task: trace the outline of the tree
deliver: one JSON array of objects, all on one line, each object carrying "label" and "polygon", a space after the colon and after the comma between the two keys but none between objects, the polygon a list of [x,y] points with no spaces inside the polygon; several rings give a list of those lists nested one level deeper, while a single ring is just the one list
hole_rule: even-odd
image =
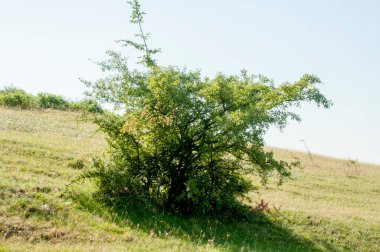
[{"label": "tree", "polygon": [[87,94],[99,102],[113,104],[118,112],[110,112],[97,116],[95,121],[107,135],[110,148],[110,156],[105,160],[97,160],[94,164],[94,169],[85,175],[97,180],[99,197],[111,204],[127,204],[140,199],[180,213],[207,213],[214,212],[235,204],[239,198],[256,188],[245,174],[252,174],[261,178],[262,183],[266,183],[270,174],[279,174],[280,181],[290,175],[290,169],[299,163],[289,163],[275,159],[272,152],[264,150],[264,141],[263,136],[269,126],[274,125],[283,128],[289,120],[301,120],[297,115],[289,111],[291,107],[300,105],[303,101],[313,102],[326,108],[332,104],[320,92],[316,86],[320,81],[316,76],[306,74],[294,83],[285,83],[277,86],[269,79],[263,76],[249,75],[246,70],[237,75],[218,74],[213,78],[202,78],[200,71],[189,71],[174,67],[159,66],[152,56],[160,50],[150,50],[147,45],[148,36],[142,30],[143,16],[138,1],[130,1],[132,8],[131,22],[137,24],[140,30],[138,35],[142,43],[125,40],[119,41],[127,46],[132,46],[144,53],[140,62],[146,67],[142,70],[132,70],[128,67],[127,60],[120,53],[108,51],[109,60],[99,63],[103,71],[111,71],[111,76],[93,82],[83,81],[92,90]]}]

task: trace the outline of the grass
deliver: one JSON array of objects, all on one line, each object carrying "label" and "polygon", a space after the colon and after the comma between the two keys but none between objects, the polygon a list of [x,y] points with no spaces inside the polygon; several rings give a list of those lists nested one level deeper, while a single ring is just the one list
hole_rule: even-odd
[{"label": "grass", "polygon": [[270,211],[239,221],[227,221],[219,218],[185,218],[163,213],[154,209],[134,208],[113,211],[102,206],[91,197],[95,186],[89,181],[71,184],[72,180],[79,176],[82,171],[89,168],[92,156],[102,156],[107,146],[102,134],[97,133],[95,125],[80,120],[79,114],[62,111],[25,111],[0,108],[0,251],[268,251],[380,251],[380,216],[377,211],[380,204],[380,167],[368,164],[358,164],[356,168],[348,161],[314,155],[310,158],[309,154],[274,149],[275,154],[280,158],[287,160],[298,157],[305,168],[293,171],[293,179],[278,187],[273,183],[260,189],[260,193],[251,193],[249,202],[254,208],[261,199],[269,203]]}]

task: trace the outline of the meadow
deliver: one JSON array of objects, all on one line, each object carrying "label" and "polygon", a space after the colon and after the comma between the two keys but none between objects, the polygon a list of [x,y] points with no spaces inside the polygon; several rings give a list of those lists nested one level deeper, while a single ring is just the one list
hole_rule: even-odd
[{"label": "meadow", "polygon": [[298,158],[304,167],[293,171],[292,178],[279,187],[273,182],[250,194],[247,203],[256,209],[259,203],[262,210],[255,215],[239,220],[225,220],[217,217],[199,218],[194,217],[188,218],[165,213],[157,209],[141,208],[114,210],[102,205],[91,197],[95,187],[92,181],[75,181],[84,170],[91,169],[91,158],[106,155],[107,145],[104,137],[91,122],[85,121],[79,112],[51,110],[23,110],[0,108],[0,251],[380,251],[380,166],[298,152],[272,148],[278,158],[286,160]]}]

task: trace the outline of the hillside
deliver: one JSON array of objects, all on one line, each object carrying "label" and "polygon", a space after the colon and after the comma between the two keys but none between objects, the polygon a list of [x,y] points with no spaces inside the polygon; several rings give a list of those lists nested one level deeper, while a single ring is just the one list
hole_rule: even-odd
[{"label": "hillside", "polygon": [[94,187],[91,181],[70,183],[86,169],[90,168],[92,157],[103,156],[107,146],[103,135],[97,132],[93,124],[83,121],[78,113],[52,110],[40,111],[25,111],[0,108],[0,251],[186,251],[352,251],[380,251],[380,217],[379,213],[380,199],[380,166],[363,164],[303,153],[274,149],[275,154],[280,158],[287,160],[298,157],[305,168],[293,171],[293,179],[278,187],[273,183],[261,189],[259,194],[251,193],[251,204],[254,208],[261,199],[269,203],[270,212],[252,219],[226,223],[218,219],[187,219],[147,209],[126,209],[125,213],[115,213],[93,200],[92,195]]}]

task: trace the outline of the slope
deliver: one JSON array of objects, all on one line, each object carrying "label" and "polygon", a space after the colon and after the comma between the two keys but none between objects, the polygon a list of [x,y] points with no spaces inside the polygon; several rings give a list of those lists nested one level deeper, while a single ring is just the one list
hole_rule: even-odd
[{"label": "slope", "polygon": [[192,218],[188,219],[163,213],[153,209],[127,209],[122,213],[113,211],[101,205],[92,198],[94,187],[91,181],[71,183],[84,170],[90,168],[92,157],[102,156],[107,147],[104,136],[96,131],[96,127],[91,123],[83,121],[78,113],[52,110],[38,111],[28,111],[0,108],[0,250],[9,251],[164,251],[222,251],[343,251],[347,250],[368,251],[380,251],[380,217],[377,209],[380,204],[380,167],[372,165],[276,149],[274,151],[278,157],[287,160],[298,157],[305,168],[293,171],[293,179],[278,187],[273,183],[260,189],[259,194],[252,192],[250,204],[254,207],[263,198],[262,206],[269,202],[268,207],[263,207],[263,213],[249,220],[226,222],[217,218]]}]

